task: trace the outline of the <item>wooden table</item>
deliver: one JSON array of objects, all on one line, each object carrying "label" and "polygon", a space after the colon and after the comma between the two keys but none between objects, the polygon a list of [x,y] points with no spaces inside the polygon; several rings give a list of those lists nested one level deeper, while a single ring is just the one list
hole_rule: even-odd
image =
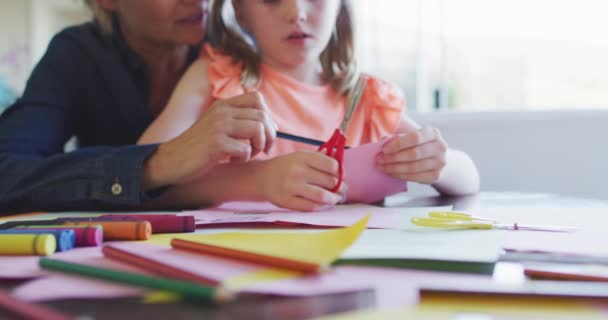
[{"label": "wooden table", "polygon": [[[127,319],[131,320],[142,319],[231,319],[235,318],[258,319],[304,319],[353,310],[370,308],[376,306],[376,298],[372,290],[358,292],[306,298],[249,297],[219,307],[215,307],[185,303],[153,304],[141,304],[140,299],[72,300],[48,302],[46,305],[76,316],[87,316],[93,319]],[[538,194],[506,193],[481,193],[475,196],[459,197],[411,197],[406,194],[386,200],[386,206],[405,207],[438,206],[453,205],[455,210],[465,210],[473,208],[493,208],[537,206],[583,208],[608,208],[608,203],[603,201]],[[14,287],[18,282],[0,284],[5,290]],[[0,312],[0,320],[6,316]]]}]

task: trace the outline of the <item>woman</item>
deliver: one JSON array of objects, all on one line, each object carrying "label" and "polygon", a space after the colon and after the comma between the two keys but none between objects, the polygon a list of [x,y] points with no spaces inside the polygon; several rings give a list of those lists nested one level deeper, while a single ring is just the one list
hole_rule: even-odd
[{"label": "woman", "polygon": [[[81,210],[198,207],[207,201],[205,191],[197,187],[200,177],[219,161],[228,157],[246,160],[259,151],[270,149],[275,137],[275,127],[260,96],[249,94],[218,102],[188,130],[171,141],[158,145],[134,146],[137,139],[151,122],[164,108],[178,80],[198,54],[198,49],[205,35],[207,0],[88,0],[96,17],[95,22],[69,28],[56,35],[30,77],[23,95],[0,119],[0,213],[40,210]],[[64,154],[64,145],[72,136],[76,136],[80,149]],[[253,150],[249,141],[257,141],[256,146],[264,146]]]}]

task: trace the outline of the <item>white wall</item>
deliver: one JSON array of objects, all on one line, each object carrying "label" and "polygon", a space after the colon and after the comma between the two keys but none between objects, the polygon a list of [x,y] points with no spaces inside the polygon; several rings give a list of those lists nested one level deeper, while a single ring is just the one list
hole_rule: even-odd
[{"label": "white wall", "polygon": [[4,78],[12,89],[20,92],[30,71],[30,45],[29,41],[30,29],[30,20],[29,16],[30,6],[30,1],[18,0],[0,0],[0,76]]},{"label": "white wall", "polygon": [[90,15],[84,6],[82,0],[0,0],[0,75],[6,79],[10,87],[17,92],[21,93],[32,68],[45,51],[49,41],[54,34],[68,25],[79,23],[88,19]]},{"label": "white wall", "polygon": [[439,128],[450,146],[468,152],[479,166],[483,191],[511,191],[553,193],[571,196],[578,196],[608,199],[608,147],[604,137],[608,136],[608,111],[558,111],[518,112],[483,112],[431,113],[412,115],[419,123],[434,125]]}]

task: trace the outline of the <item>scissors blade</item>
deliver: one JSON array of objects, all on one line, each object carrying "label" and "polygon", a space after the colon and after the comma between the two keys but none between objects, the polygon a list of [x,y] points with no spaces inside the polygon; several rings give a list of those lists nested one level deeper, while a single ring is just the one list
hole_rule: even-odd
[{"label": "scissors blade", "polygon": [[357,80],[355,87],[351,93],[349,97],[348,107],[346,111],[345,116],[339,128],[345,135],[348,129],[351,118],[355,110],[359,103],[359,101],[367,84],[366,80],[360,76]]},{"label": "scissors blade", "polygon": [[573,232],[577,229],[574,227],[556,226],[540,225],[520,224],[516,223],[510,224],[494,224],[494,227],[498,229],[512,230],[535,231],[558,232]]}]

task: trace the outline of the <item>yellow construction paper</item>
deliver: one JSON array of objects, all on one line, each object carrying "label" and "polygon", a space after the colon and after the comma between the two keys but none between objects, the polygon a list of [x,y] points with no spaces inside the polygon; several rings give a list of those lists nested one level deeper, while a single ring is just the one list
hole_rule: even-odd
[{"label": "yellow construction paper", "polygon": [[165,246],[170,244],[171,239],[175,238],[261,254],[280,257],[322,265],[329,265],[341,255],[359,236],[365,228],[370,216],[368,215],[358,222],[348,227],[313,233],[293,233],[285,232],[267,233],[236,232],[209,234],[189,234],[153,235],[147,242]]}]

